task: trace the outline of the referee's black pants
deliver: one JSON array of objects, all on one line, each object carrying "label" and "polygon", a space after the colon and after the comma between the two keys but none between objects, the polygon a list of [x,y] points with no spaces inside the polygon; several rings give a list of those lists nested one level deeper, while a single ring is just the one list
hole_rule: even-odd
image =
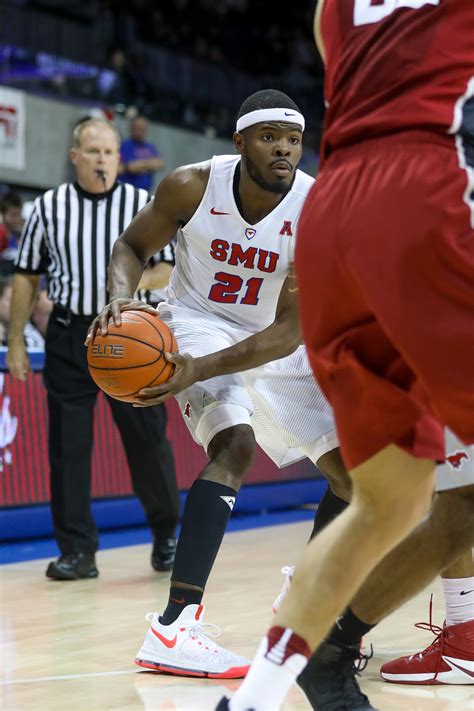
[{"label": "referee's black pants", "polygon": [[[91,458],[93,439],[93,416],[98,390],[89,373],[84,343],[91,320],[73,316],[68,325],[57,322],[58,312],[56,307],[50,317],[46,338],[44,380],[48,395],[49,427],[49,451],[52,518],[56,537],[61,553],[94,553],[98,547],[98,533],[91,511]],[[155,536],[162,538],[173,537],[179,518],[180,499],[176,481],[172,448],[166,437],[166,411],[164,405],[145,408],[134,408],[131,404],[107,398],[123,442],[129,466],[134,491],[142,503],[149,524]]]}]

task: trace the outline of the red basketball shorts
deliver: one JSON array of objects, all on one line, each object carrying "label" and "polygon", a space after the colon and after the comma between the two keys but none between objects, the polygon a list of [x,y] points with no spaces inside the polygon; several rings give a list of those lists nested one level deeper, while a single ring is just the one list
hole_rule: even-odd
[{"label": "red basketball shorts", "polygon": [[453,139],[422,132],[369,141],[337,152],[326,162],[305,204],[299,224],[296,259],[303,333],[313,371],[333,408],[345,463],[352,469],[393,442],[417,457],[444,460],[443,428],[445,424],[466,443],[474,443],[474,191],[474,169],[464,169],[462,151],[456,149]]}]

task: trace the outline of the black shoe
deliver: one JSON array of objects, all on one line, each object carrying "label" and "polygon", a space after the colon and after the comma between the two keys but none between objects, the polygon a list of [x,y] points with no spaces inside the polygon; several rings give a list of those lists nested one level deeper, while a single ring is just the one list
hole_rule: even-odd
[{"label": "black shoe", "polygon": [[63,554],[57,560],[50,563],[46,571],[46,577],[57,580],[73,580],[85,578],[96,578],[99,574],[95,561],[95,556],[82,553]]},{"label": "black shoe", "polygon": [[[305,668],[298,678],[297,682],[306,695],[313,709],[317,711],[376,711],[359,687],[356,676],[365,666],[369,657],[360,654],[360,646],[340,646],[327,642],[323,642],[313,655]],[[365,660],[365,665],[360,664],[360,660]]]},{"label": "black shoe", "polygon": [[173,567],[175,556],[177,542],[175,538],[163,538],[165,539],[155,538],[151,558],[151,564],[154,570],[162,572],[163,571],[170,571]]}]

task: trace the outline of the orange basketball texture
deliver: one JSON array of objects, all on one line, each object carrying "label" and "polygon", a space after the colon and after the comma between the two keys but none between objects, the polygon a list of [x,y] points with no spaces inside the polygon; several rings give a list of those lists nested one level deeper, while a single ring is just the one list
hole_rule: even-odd
[{"label": "orange basketball texture", "polygon": [[164,352],[178,352],[178,347],[174,336],[166,324],[153,314],[138,310],[130,310],[121,312],[122,325],[118,326],[110,319],[108,325],[108,332],[104,337],[98,332],[88,345],[87,356],[89,371],[94,381],[105,393],[118,400],[133,402],[139,390],[166,382],[174,373],[174,365],[165,360]]}]

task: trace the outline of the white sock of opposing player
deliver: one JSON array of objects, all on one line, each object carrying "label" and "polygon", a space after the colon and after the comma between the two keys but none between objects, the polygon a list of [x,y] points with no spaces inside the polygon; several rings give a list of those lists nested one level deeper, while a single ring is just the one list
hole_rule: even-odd
[{"label": "white sock of opposing player", "polygon": [[455,579],[449,578],[442,578],[442,582],[446,605],[446,625],[450,626],[466,622],[474,619],[474,576],[472,577]]},{"label": "white sock of opposing player", "polygon": [[251,667],[246,677],[236,693],[232,698],[229,705],[230,711],[244,711],[250,709],[257,711],[271,709],[275,711],[279,709],[293,683],[305,667],[312,653],[305,640],[288,628],[273,626],[261,642]]}]

